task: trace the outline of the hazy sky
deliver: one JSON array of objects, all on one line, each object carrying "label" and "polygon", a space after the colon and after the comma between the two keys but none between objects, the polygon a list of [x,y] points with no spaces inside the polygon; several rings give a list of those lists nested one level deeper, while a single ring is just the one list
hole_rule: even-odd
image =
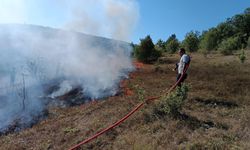
[{"label": "hazy sky", "polygon": [[0,23],[21,23],[34,24],[59,28],[72,27],[69,29],[84,27],[78,30],[86,33],[129,41],[138,42],[140,38],[144,38],[149,33],[155,42],[160,38],[165,40],[174,32],[181,41],[187,32],[194,30],[201,31],[217,25],[219,23],[236,14],[244,11],[248,7],[250,7],[250,0],[0,0]]}]

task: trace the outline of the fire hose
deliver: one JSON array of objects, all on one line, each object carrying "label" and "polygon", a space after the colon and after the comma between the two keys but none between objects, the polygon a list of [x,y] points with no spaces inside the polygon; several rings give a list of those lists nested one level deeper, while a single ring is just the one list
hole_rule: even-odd
[{"label": "fire hose", "polygon": [[[98,132],[94,135],[90,137],[76,145],[70,148],[69,150],[75,150],[84,144],[85,144],[91,141],[99,136],[112,129],[119,125],[127,119],[133,114],[137,111],[144,105],[150,102],[151,101],[158,99],[162,97],[162,95],[160,96],[148,98],[144,101],[140,103],[132,110],[122,118],[106,128],[105,128],[102,130]],[[176,87],[181,81],[189,66],[189,64],[188,63],[183,72],[183,73],[179,79],[179,80],[174,83],[176,84],[174,84],[169,88],[165,94],[169,94],[172,90],[176,88]]]}]

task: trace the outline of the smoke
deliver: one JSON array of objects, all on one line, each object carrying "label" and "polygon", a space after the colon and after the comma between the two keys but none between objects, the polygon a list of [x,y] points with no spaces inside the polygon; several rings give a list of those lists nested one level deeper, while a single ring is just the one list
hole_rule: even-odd
[{"label": "smoke", "polygon": [[[0,99],[0,132],[10,131],[17,131],[23,128],[30,126],[40,119],[45,111],[47,106],[54,101],[57,97],[61,96],[75,88],[79,88],[84,96],[81,100],[90,99],[97,99],[108,96],[115,95],[117,92],[120,80],[127,77],[128,72],[133,69],[130,56],[131,48],[128,43],[90,36],[77,32],[73,32],[39,26],[14,24],[1,24],[0,27]],[[136,23],[138,15],[136,2],[132,0],[95,0],[91,1],[83,0],[66,1],[51,0],[39,0],[35,2],[31,0],[1,0],[0,5],[0,23],[22,23],[37,24],[45,26],[49,26],[71,30],[123,40],[128,40],[131,33]],[[58,19],[57,23],[52,22]],[[50,14],[53,17],[49,18]]]},{"label": "smoke", "polygon": [[[80,87],[85,99],[97,99],[116,94],[120,80],[127,77],[128,72],[133,69],[130,56],[131,49],[128,43],[89,36],[83,34],[29,25],[0,25],[0,49],[1,47],[0,64],[1,69],[0,72],[1,89],[0,96],[0,131],[4,129],[15,120],[19,120],[18,123],[32,121],[31,117],[36,117],[40,115],[44,108],[51,100],[47,98],[55,98],[61,96],[76,87]],[[47,93],[45,91],[56,84],[59,87]]]},{"label": "smoke", "polygon": [[[125,40],[125,41],[129,40],[130,36],[135,28],[137,21],[139,17],[139,9],[138,5],[135,0],[95,0],[91,1],[81,1],[80,6],[78,0],[75,6],[74,4],[76,3],[66,4],[70,6],[71,14],[70,21],[67,22],[65,27],[72,30],[81,32],[94,34],[96,35],[100,35],[104,34],[105,36],[115,38],[113,39]],[[83,6],[86,9],[82,9]],[[92,10],[88,10],[89,7]]]},{"label": "smoke", "polygon": [[37,1],[29,0],[0,0],[0,23],[23,23],[47,26],[80,32],[89,34],[111,38],[120,40],[129,41],[131,35],[136,27],[139,16],[139,8],[138,4],[136,0],[69,0],[35,0]]}]

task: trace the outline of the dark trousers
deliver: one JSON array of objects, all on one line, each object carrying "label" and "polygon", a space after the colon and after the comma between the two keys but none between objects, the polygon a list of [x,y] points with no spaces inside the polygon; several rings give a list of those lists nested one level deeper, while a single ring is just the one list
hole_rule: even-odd
[{"label": "dark trousers", "polygon": [[[187,77],[188,76],[187,73],[185,73],[180,81],[178,85],[180,87],[182,83],[183,81],[184,83],[184,81]],[[176,80],[177,82],[179,80],[182,74],[178,74]]]}]

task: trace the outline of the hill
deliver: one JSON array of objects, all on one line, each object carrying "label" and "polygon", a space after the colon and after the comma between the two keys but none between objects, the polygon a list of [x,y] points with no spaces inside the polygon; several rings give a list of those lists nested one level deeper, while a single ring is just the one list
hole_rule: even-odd
[{"label": "hill", "polygon": [[[158,101],[149,104],[130,118],[123,124],[82,147],[82,149],[187,149],[249,149],[250,132],[249,128],[250,124],[250,103],[249,99],[250,95],[250,61],[249,59],[242,65],[236,55],[230,56],[224,56],[217,54],[210,54],[205,58],[202,54],[191,53],[192,59],[190,70],[190,75],[186,81],[190,87],[188,97],[181,112],[182,117],[174,118],[169,116],[155,117],[153,110],[157,105]],[[0,149],[67,149],[85,139],[124,116],[128,112],[140,101],[141,97],[157,96],[161,94],[163,90],[171,86],[175,81],[175,73],[170,70],[178,59],[178,55],[166,55],[167,62],[156,65],[145,65],[131,74],[129,79],[125,80],[121,85],[122,89],[121,93],[111,97],[104,98],[100,100],[78,106],[67,108],[51,108],[48,112],[48,118],[30,128],[17,133],[0,136]],[[248,59],[250,57],[250,52],[246,51]]]},{"label": "hill", "polygon": [[92,99],[97,99],[115,95],[119,90],[118,88],[120,80],[127,78],[129,72],[133,70],[130,54],[131,50],[130,45],[126,42],[88,35],[80,33],[32,25],[8,24],[2,24],[0,27],[0,52],[1,50],[0,60],[0,135],[24,129],[47,117],[47,109],[52,106],[64,107],[82,104]]}]

